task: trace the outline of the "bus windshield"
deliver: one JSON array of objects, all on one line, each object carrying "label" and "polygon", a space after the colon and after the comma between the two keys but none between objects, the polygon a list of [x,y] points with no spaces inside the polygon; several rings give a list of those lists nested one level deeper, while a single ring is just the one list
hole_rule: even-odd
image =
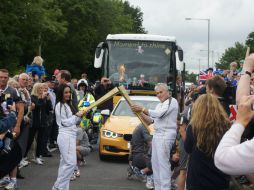
[{"label": "bus windshield", "polygon": [[166,83],[169,74],[170,66],[172,60],[173,42],[144,41],[112,40],[108,41],[109,53],[109,64],[104,66],[107,71],[108,75],[110,79],[115,85],[120,84],[126,85],[130,88],[134,89],[139,87],[148,88],[154,86],[154,84],[161,82]]}]

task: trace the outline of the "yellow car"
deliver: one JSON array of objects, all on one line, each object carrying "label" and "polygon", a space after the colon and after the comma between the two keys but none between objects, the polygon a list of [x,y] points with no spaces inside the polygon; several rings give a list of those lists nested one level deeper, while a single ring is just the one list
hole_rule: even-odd
[{"label": "yellow car", "polygon": [[[129,106],[124,98],[121,98],[110,115],[106,122],[102,127],[100,131],[99,150],[99,155],[101,160],[105,159],[106,156],[125,156],[129,154],[130,142],[134,129],[140,124],[140,120],[133,114]],[[158,98],[154,96],[130,96],[131,100],[136,104],[141,105],[149,109],[154,109],[159,102]]]}]

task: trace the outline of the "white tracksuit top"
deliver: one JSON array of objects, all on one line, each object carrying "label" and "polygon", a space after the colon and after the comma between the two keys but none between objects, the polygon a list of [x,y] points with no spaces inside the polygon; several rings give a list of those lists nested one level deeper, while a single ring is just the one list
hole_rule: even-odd
[{"label": "white tracksuit top", "polygon": [[59,134],[68,134],[74,137],[76,137],[77,133],[77,129],[76,124],[78,124],[80,121],[80,117],[77,117],[75,114],[74,116],[68,104],[64,103],[64,104],[59,102],[56,104],[55,111],[57,125],[59,126]]},{"label": "white tracksuit top", "polygon": [[174,97],[173,99],[172,97],[171,102],[169,106],[169,101],[168,99],[163,102],[164,103],[159,103],[154,110],[149,109],[148,112],[149,112],[149,116],[154,120],[154,128],[155,130],[154,137],[159,136],[163,136],[163,138],[168,139],[174,139],[176,138],[177,120],[178,108],[179,108],[177,100]]}]

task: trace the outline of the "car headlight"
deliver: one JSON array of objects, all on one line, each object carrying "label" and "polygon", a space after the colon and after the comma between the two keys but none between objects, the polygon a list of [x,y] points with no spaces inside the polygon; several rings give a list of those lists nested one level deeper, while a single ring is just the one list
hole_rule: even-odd
[{"label": "car headlight", "polygon": [[115,138],[123,136],[122,135],[111,131],[109,130],[103,130],[102,133],[104,137],[111,138]]}]

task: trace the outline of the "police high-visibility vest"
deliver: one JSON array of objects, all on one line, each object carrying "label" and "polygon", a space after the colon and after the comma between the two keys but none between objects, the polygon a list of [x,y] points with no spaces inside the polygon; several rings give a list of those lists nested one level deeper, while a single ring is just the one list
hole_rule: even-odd
[{"label": "police high-visibility vest", "polygon": [[[80,110],[85,110],[86,108],[87,107],[96,101],[95,100],[95,99],[91,93],[86,93],[83,99],[79,101],[78,108]],[[91,119],[86,117],[87,116],[83,116],[80,123],[80,126],[86,129],[88,127],[91,125]],[[96,109],[96,107],[92,109],[93,113]]]}]

